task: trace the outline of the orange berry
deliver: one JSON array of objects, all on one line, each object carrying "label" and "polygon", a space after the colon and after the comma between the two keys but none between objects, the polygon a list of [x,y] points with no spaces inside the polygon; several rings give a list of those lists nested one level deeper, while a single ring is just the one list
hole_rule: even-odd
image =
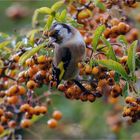
[{"label": "orange berry", "polygon": [[33,66],[34,65],[34,61],[33,58],[28,58],[25,63],[27,67],[28,66]]},{"label": "orange berry", "polygon": [[86,19],[87,18],[91,17],[92,13],[89,9],[85,9],[81,11],[78,15],[78,20]]},{"label": "orange berry", "polygon": [[47,113],[47,107],[45,106],[40,106],[40,113],[45,114]]},{"label": "orange berry", "polygon": [[22,127],[20,128],[29,128],[32,124],[30,120],[28,119],[23,119],[21,122],[20,126]]},{"label": "orange berry", "polygon": [[37,86],[38,85],[34,82],[36,81],[30,80],[27,82],[27,87],[28,89],[32,89],[32,90],[36,88]]},{"label": "orange berry", "polygon": [[11,128],[15,128],[17,124],[16,125],[16,121],[12,120],[8,122],[8,126]]},{"label": "orange berry", "polygon": [[9,119],[13,118],[14,114],[12,112],[8,111],[6,112],[5,113],[5,117]]},{"label": "orange berry", "polygon": [[114,25],[116,26],[111,27],[111,37],[116,37],[118,34],[118,26]]},{"label": "orange berry", "polygon": [[104,32],[105,39],[106,38],[108,38],[111,32],[111,29],[110,28],[106,28]]},{"label": "orange berry", "polygon": [[46,59],[46,56],[42,55],[37,58],[37,61],[40,65],[40,63],[45,63]]},{"label": "orange berry", "polygon": [[2,122],[0,123],[6,124],[8,122],[8,118],[5,117],[7,116],[1,116],[0,121]]},{"label": "orange berry", "polygon": [[97,67],[93,67],[92,72],[93,75],[97,75],[99,72],[99,68]]},{"label": "orange berry", "polygon": [[41,107],[39,106],[35,106],[34,108],[34,112],[36,115],[40,115],[41,111]]},{"label": "orange berry", "polygon": [[112,89],[113,92],[121,94],[122,90],[122,87],[121,89],[120,85],[117,84],[113,86]]},{"label": "orange berry", "polygon": [[18,91],[19,95],[24,95],[26,93],[26,89],[22,86],[18,86],[19,93]]},{"label": "orange berry", "polygon": [[118,29],[120,33],[127,33],[128,32],[130,28],[129,25],[123,22],[120,22],[118,25]]},{"label": "orange berry", "polygon": [[86,64],[85,69],[86,74],[91,74],[92,72],[92,66],[91,68],[88,64],[87,66]]},{"label": "orange berry", "polygon": [[2,110],[0,107],[0,118],[4,113],[3,108]]},{"label": "orange berry", "polygon": [[11,86],[6,92],[7,97],[8,96],[12,96],[16,94],[18,90],[18,86],[16,85]]},{"label": "orange berry", "polygon": [[21,105],[20,110],[20,112],[29,112],[30,108],[30,105],[26,103],[26,104]]},{"label": "orange berry", "polygon": [[66,89],[64,85],[65,84],[59,84],[58,86],[58,90],[63,91],[67,90]]},{"label": "orange berry", "polygon": [[12,56],[12,60],[15,62],[19,62],[18,61],[20,57],[18,54],[16,54]]},{"label": "orange berry", "polygon": [[131,103],[136,101],[136,99],[134,97],[128,96],[125,98],[125,102],[127,103]]},{"label": "orange berry", "polygon": [[4,128],[1,124],[0,126],[0,133],[1,135],[4,131]]},{"label": "orange berry", "polygon": [[118,25],[120,21],[119,20],[118,18],[113,18],[111,21],[112,26],[117,25]]},{"label": "orange berry", "polygon": [[86,94],[84,95],[85,94],[81,95],[80,96],[81,101],[87,101],[88,99],[87,100],[87,95]]},{"label": "orange berry", "polygon": [[87,97],[88,101],[93,102],[94,102],[96,98],[93,94],[89,94]]},{"label": "orange berry", "polygon": [[49,128],[56,128],[58,124],[57,120],[53,119],[50,119],[50,121],[49,119],[47,123]]},{"label": "orange berry", "polygon": [[7,102],[10,104],[17,104],[19,100],[18,96],[14,95],[15,96],[7,97]]},{"label": "orange berry", "polygon": [[53,112],[53,118],[57,120],[60,120],[62,117],[62,113],[59,111],[57,110]]}]

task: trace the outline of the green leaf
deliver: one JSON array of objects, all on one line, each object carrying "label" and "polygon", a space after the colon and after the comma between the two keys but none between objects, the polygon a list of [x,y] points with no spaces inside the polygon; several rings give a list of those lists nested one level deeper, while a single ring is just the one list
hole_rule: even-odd
[{"label": "green leaf", "polygon": [[10,135],[11,131],[8,129],[4,130],[4,131],[1,135],[0,133],[0,138],[2,138],[7,135]]},{"label": "green leaf", "polygon": [[33,29],[35,30],[31,30],[27,35],[27,38],[29,38],[29,42],[31,46],[32,44],[32,48],[34,46],[34,42],[35,34],[39,32],[39,30],[37,29]]},{"label": "green leaf", "polygon": [[47,7],[42,7],[38,9],[34,12],[36,12],[42,14],[49,14],[49,16],[52,12],[52,9]]},{"label": "green leaf", "polygon": [[0,33],[0,37],[4,38],[8,38],[10,36],[8,34],[1,32]]},{"label": "green leaf", "polygon": [[96,6],[100,9],[104,11],[106,10],[106,9],[105,5],[101,2],[99,1],[101,0],[94,0],[95,6]]},{"label": "green leaf", "polygon": [[25,46],[24,45],[23,41],[19,41],[19,43],[18,41],[15,48],[17,52],[21,47]]},{"label": "green leaf", "polygon": [[47,18],[47,22],[44,28],[44,30],[49,30],[53,22],[54,17],[51,15]]},{"label": "green leaf", "polygon": [[53,13],[53,12],[50,8],[46,7],[41,7],[43,8],[40,8],[36,10],[35,11],[32,18],[32,26],[35,27],[37,22],[38,22],[37,19],[39,14],[48,14],[49,15]]},{"label": "green leaf", "polygon": [[134,75],[136,64],[136,56],[135,58],[136,53],[136,49],[138,42],[139,41],[134,41],[130,46],[128,49],[128,58],[127,62],[128,66],[129,69],[132,74],[133,75]]},{"label": "green leaf", "polygon": [[105,26],[103,25],[99,26],[95,31],[93,37],[92,44],[93,50],[96,50],[99,40],[101,36],[105,29]]},{"label": "green leaf", "polygon": [[61,22],[65,22],[67,14],[67,12],[65,8],[61,13],[59,18]]},{"label": "green leaf", "polygon": [[34,115],[31,120],[32,123],[34,123],[41,119],[44,115],[40,115],[38,116]]},{"label": "green leaf", "polygon": [[113,70],[122,76],[125,80],[129,80],[129,79],[128,75],[123,66],[119,63],[113,60],[109,59],[107,60],[98,60],[98,64],[100,64],[108,68],[109,69]]},{"label": "green leaf", "polygon": [[24,53],[20,58],[19,62],[22,66],[25,62],[25,61],[36,53],[41,49],[45,47],[47,45],[46,42],[42,44],[41,44],[38,46]]},{"label": "green leaf", "polygon": [[58,1],[60,2],[57,2],[54,4],[53,5],[51,8],[53,11],[57,11],[61,8],[64,3],[63,1]]},{"label": "green leaf", "polygon": [[122,95],[125,97],[129,96],[128,95],[129,85],[127,81],[122,91]]},{"label": "green leaf", "polygon": [[119,37],[118,35],[117,42],[118,42],[126,45],[127,47],[128,43],[125,36],[124,35],[120,35]]},{"label": "green leaf", "polygon": [[103,36],[101,38],[104,43],[109,49],[107,54],[108,58],[113,60],[116,61],[117,61],[117,58],[113,49],[113,48],[108,40]]},{"label": "green leaf", "polygon": [[11,43],[11,40],[7,40],[0,43],[0,49],[2,49]]}]

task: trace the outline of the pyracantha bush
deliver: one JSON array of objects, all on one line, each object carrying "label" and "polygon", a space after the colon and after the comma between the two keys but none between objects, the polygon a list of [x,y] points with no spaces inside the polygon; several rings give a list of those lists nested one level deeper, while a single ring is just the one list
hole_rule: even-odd
[{"label": "pyracantha bush", "polygon": [[[89,101],[90,102],[95,102],[99,98],[103,98],[103,101],[114,104],[114,110],[119,110],[118,112],[122,111],[122,108],[115,108],[115,104],[119,104],[119,98],[123,98],[125,103],[122,115],[124,117],[128,117],[128,123],[135,122],[140,119],[140,101],[139,97],[140,89],[139,79],[140,75],[139,73],[140,65],[140,47],[138,37],[138,29],[133,26],[133,21],[126,15],[127,9],[134,8],[138,5],[134,0],[113,0],[109,1],[103,0],[98,1],[98,0],[91,1],[87,0],[66,0],[55,3],[51,8],[47,7],[43,7],[35,10],[33,17],[32,26],[33,27],[27,34],[19,36],[11,36],[1,32],[0,53],[0,113],[0,137],[3,138],[10,139],[18,130],[30,127],[32,124],[43,116],[46,115],[52,102],[51,97],[57,90],[61,91],[66,98],[72,100],[80,100],[83,102]],[[48,32],[53,22],[58,22],[70,24],[79,30],[83,37],[86,44],[86,59],[78,63],[80,82],[89,92],[88,94],[83,94],[83,91],[71,81],[62,81],[57,88],[57,83],[53,79],[52,71],[53,49],[48,47]],[[107,122],[108,122],[114,132],[118,131],[122,123],[122,121],[114,114],[109,114]],[[52,114],[52,118],[49,119],[47,124],[49,128],[53,128],[57,127],[59,121],[62,117],[62,113],[58,110],[54,110]],[[36,89],[44,87],[45,85],[47,90],[39,94],[36,93]],[[109,120],[115,117],[115,121],[112,125]],[[39,15],[44,13],[44,18],[40,20]]]}]

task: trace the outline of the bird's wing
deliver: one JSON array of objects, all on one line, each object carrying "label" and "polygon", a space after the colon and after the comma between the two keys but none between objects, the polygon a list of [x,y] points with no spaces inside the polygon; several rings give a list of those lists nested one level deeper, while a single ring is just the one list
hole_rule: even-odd
[{"label": "bird's wing", "polygon": [[54,60],[53,69],[53,76],[57,82],[57,84],[59,84],[63,78],[64,75],[69,64],[71,60],[71,53],[69,48],[68,47],[65,47],[61,48],[55,52]]}]

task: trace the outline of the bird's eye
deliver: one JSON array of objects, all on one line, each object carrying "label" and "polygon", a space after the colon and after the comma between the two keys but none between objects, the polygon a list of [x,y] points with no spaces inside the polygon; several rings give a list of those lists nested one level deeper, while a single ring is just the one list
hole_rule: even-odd
[{"label": "bird's eye", "polygon": [[54,35],[54,36],[58,36],[59,32],[59,30],[55,30]]}]

